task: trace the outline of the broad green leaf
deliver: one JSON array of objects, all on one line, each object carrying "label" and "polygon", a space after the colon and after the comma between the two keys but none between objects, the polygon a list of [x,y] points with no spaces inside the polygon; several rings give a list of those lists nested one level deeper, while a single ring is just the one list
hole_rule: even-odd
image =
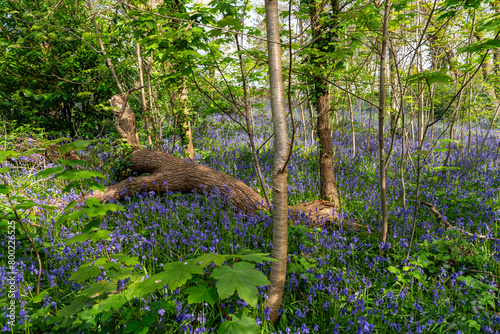
[{"label": "broad green leaf", "polygon": [[125,295],[128,299],[137,298],[150,294],[157,290],[162,288],[168,285],[169,289],[174,290],[186,283],[186,281],[192,277],[192,274],[202,274],[204,269],[190,261],[185,262],[179,262],[166,264],[163,268],[163,271],[141,282],[137,282],[130,285],[128,289],[126,290]]},{"label": "broad green leaf", "polygon": [[71,302],[71,304],[63,308],[56,313],[57,316],[61,317],[70,316],[78,312],[85,307],[87,299],[89,299],[85,296],[79,296]]},{"label": "broad green leaf", "polygon": [[41,292],[37,295],[31,299],[31,302],[35,303],[39,303],[39,302],[43,301],[44,298],[49,294],[49,290],[45,290]]},{"label": "broad green leaf", "polygon": [[141,319],[140,324],[143,326],[148,326],[156,322],[156,317],[150,316],[148,316]]},{"label": "broad green leaf", "polygon": [[112,309],[116,309],[114,310],[119,311],[122,306],[127,302],[127,300],[124,295],[119,293],[120,294],[114,294],[110,295],[105,299],[99,303],[94,305],[94,307],[98,307],[99,311],[109,312]]},{"label": "broad green leaf", "polygon": [[111,236],[110,236],[112,232],[104,230],[98,230],[98,231],[90,233],[82,233],[75,236],[65,241],[66,244],[72,244],[78,242],[92,241],[94,242],[102,240],[111,240]]},{"label": "broad green leaf", "polygon": [[456,170],[460,170],[460,168],[459,167],[445,166],[436,166],[438,167],[433,167],[432,170],[437,171]]},{"label": "broad green leaf", "polygon": [[268,256],[270,254],[266,253],[252,253],[254,254],[242,255],[240,257],[242,260],[254,262],[261,263],[261,264],[266,261],[267,262],[280,262],[276,259],[272,258]]},{"label": "broad green leaf", "polygon": [[130,322],[129,322],[126,327],[124,331],[124,333],[135,333],[135,331],[142,327],[139,321],[135,320]]},{"label": "broad green leaf", "polygon": [[188,303],[191,304],[205,302],[209,303],[210,305],[214,305],[218,299],[217,289],[214,287],[207,287],[203,285],[188,288],[185,292],[188,296]]},{"label": "broad green leaf", "polygon": [[79,165],[85,166],[83,165],[87,164],[83,161],[81,160],[60,160],[59,162],[63,165],[73,167]]},{"label": "broad green leaf", "polygon": [[98,283],[93,283],[91,287],[81,291],[81,294],[90,298],[95,298],[103,294],[110,292],[114,292],[116,289],[116,283],[110,282],[96,282]]},{"label": "broad green leaf", "polygon": [[71,275],[69,279],[77,281],[79,283],[81,283],[91,278],[96,277],[101,273],[101,270],[96,266],[92,266],[90,269],[90,264],[88,263],[80,266],[78,270]]},{"label": "broad green leaf", "polygon": [[90,140],[77,140],[73,142],[62,146],[58,149],[60,153],[60,154],[64,154],[74,149],[81,150],[82,150],[92,143],[92,141]]},{"label": "broad green leaf", "polygon": [[2,163],[4,162],[6,158],[12,157],[16,157],[16,156],[20,155],[20,153],[10,150],[6,150],[8,151],[0,151],[0,163]]},{"label": "broad green leaf", "polygon": [[165,281],[171,290],[174,290],[183,285],[186,281],[192,277],[192,274],[202,274],[203,272],[202,268],[199,266],[190,262],[176,262],[167,264],[163,267],[163,271],[153,277],[157,279]]},{"label": "broad green leaf", "polygon": [[234,263],[233,267],[225,266],[215,269],[211,275],[217,282],[216,287],[221,299],[226,299],[232,295],[236,289],[239,297],[249,304],[255,306],[258,300],[257,291],[257,286],[262,286],[271,284],[265,275],[258,271],[254,270],[255,265],[247,262]]},{"label": "broad green leaf", "polygon": [[126,265],[129,266],[134,266],[140,263],[138,257],[131,257],[127,255],[123,254],[110,254],[110,258],[113,259],[118,259],[121,263]]},{"label": "broad green leaf", "polygon": [[208,253],[203,255],[199,257],[193,262],[199,264],[203,269],[212,263],[213,263],[218,266],[221,266],[226,259],[225,255],[216,254],[212,253]]},{"label": "broad green leaf", "polygon": [[0,184],[0,194],[7,194],[12,190],[11,187],[7,186],[8,187],[4,186],[6,185]]},{"label": "broad green leaf", "polygon": [[63,166],[59,166],[57,167],[47,168],[37,173],[37,176],[44,177],[46,177],[53,174],[61,173],[65,169]]},{"label": "broad green leaf", "polygon": [[260,326],[256,322],[254,318],[250,317],[244,312],[240,312],[240,315],[233,315],[232,320],[223,322],[219,327],[218,332],[220,334],[257,334],[261,332]]},{"label": "broad green leaf", "polygon": [[70,170],[66,170],[58,175],[58,177],[64,179],[68,181],[72,181],[91,178],[97,177],[101,178],[104,178],[103,174],[99,172],[95,171],[88,171]]}]

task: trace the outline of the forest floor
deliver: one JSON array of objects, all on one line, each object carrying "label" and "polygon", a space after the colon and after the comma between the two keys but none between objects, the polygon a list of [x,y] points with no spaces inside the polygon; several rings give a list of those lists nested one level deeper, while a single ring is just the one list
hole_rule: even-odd
[{"label": "forest floor", "polygon": [[[366,124],[358,122],[356,135],[356,153],[353,158],[351,134],[335,131],[333,135],[337,179],[343,215],[371,228],[366,231],[354,231],[346,227],[310,227],[298,220],[290,225],[288,271],[281,313],[275,328],[265,321],[267,312],[264,308],[266,286],[260,287],[258,307],[251,307],[235,295],[217,306],[193,303],[178,289],[124,304],[121,312],[114,311],[95,319],[80,312],[79,317],[62,323],[58,310],[69,305],[86,283],[76,283],[70,276],[83,264],[102,257],[103,245],[89,241],[67,244],[67,240],[81,234],[88,218],[84,217],[55,226],[61,211],[41,211],[28,220],[41,227],[28,226],[40,253],[43,265],[41,290],[42,298],[34,298],[38,269],[37,260],[26,237],[17,239],[16,305],[18,312],[16,331],[30,333],[67,332],[106,333],[103,323],[107,323],[111,333],[147,332],[170,333],[214,333],[223,320],[220,310],[229,315],[244,307],[265,333],[500,333],[499,299],[500,242],[477,235],[499,238],[500,180],[498,138],[490,136],[482,152],[477,152],[485,132],[474,128],[470,141],[465,129],[461,140],[452,143],[448,166],[442,167],[449,141],[443,140],[424,144],[425,153],[417,151],[415,142],[410,141],[410,158],[401,162],[401,140],[397,142],[387,168],[389,231],[385,257],[380,256],[378,239],[380,227],[377,141],[372,132],[369,144]],[[120,203],[126,209],[104,215],[101,228],[110,232],[106,250],[111,254],[122,253],[139,258],[138,271],[150,276],[160,271],[165,264],[193,258],[208,253],[227,254],[270,253],[272,248],[272,220],[266,211],[250,216],[234,211],[216,194],[157,194],[152,192],[139,194]],[[261,192],[244,132],[223,116],[212,116],[195,128],[196,161],[236,177]],[[289,167],[289,206],[318,199],[318,173],[316,148],[309,131],[306,139],[299,126]],[[35,175],[41,168],[26,164],[7,175],[14,187],[41,202],[51,203],[55,198],[75,199],[76,194],[62,194],[64,183]],[[469,236],[440,224],[426,206],[417,205],[415,240],[407,259],[415,205],[416,167],[418,154],[426,163],[421,170],[420,199],[435,205],[453,226],[475,235]],[[96,170],[108,175],[116,156],[111,152],[108,139],[92,144],[82,157]],[[266,183],[271,184],[272,143],[268,142],[259,153]],[[5,308],[8,271],[7,257],[0,257],[0,306]],[[272,131],[270,120],[263,116],[256,119],[257,145],[263,144]],[[257,269],[268,276],[270,265],[257,263]],[[165,140],[161,149],[170,151],[171,141]],[[474,161],[476,154],[480,154],[476,165],[464,175]],[[400,174],[404,177],[406,193],[404,197]],[[69,328],[68,321],[80,324]],[[437,148],[428,153],[435,142]],[[140,325],[129,327],[132,321]]]}]

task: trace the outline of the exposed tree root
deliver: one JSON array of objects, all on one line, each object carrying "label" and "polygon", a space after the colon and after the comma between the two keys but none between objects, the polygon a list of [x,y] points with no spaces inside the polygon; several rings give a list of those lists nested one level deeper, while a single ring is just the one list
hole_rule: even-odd
[{"label": "exposed tree root", "polygon": [[311,226],[319,227],[336,226],[344,225],[358,231],[362,229],[368,229],[369,227],[359,224],[353,221],[349,221],[340,216],[338,212],[336,212],[334,203],[322,200],[317,200],[305,203],[301,203],[293,207],[289,206],[290,216],[291,220],[297,219],[303,215],[308,218]]}]

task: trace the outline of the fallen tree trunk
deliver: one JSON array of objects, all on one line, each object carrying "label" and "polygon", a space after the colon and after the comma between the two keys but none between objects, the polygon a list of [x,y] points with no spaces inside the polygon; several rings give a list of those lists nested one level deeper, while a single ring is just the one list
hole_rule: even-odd
[{"label": "fallen tree trunk", "polygon": [[266,207],[264,198],[244,183],[233,177],[209,167],[182,160],[167,153],[155,150],[140,149],[132,152],[130,157],[132,165],[131,170],[139,174],[152,173],[148,176],[130,177],[115,184],[108,186],[104,192],[96,191],[93,196],[101,200],[113,199],[120,200],[125,196],[129,196],[141,191],[165,192],[167,190],[188,193],[196,192],[200,193],[216,191],[217,188],[223,196],[229,198],[232,205],[245,212],[250,212],[262,209]]}]

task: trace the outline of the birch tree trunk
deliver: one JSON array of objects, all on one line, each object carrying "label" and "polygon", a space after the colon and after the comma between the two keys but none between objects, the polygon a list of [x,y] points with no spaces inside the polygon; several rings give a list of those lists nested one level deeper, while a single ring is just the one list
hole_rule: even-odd
[{"label": "birch tree trunk", "polygon": [[265,0],[267,28],[270,91],[274,139],[274,155],[272,171],[273,197],[273,247],[272,256],[280,262],[272,262],[270,277],[271,284],[268,294],[267,305],[270,309],[270,321],[275,322],[278,318],[286,277],[288,233],[287,179],[288,173],[286,164],[289,152],[289,144],[283,84],[280,38],[278,10],[278,0]]}]

